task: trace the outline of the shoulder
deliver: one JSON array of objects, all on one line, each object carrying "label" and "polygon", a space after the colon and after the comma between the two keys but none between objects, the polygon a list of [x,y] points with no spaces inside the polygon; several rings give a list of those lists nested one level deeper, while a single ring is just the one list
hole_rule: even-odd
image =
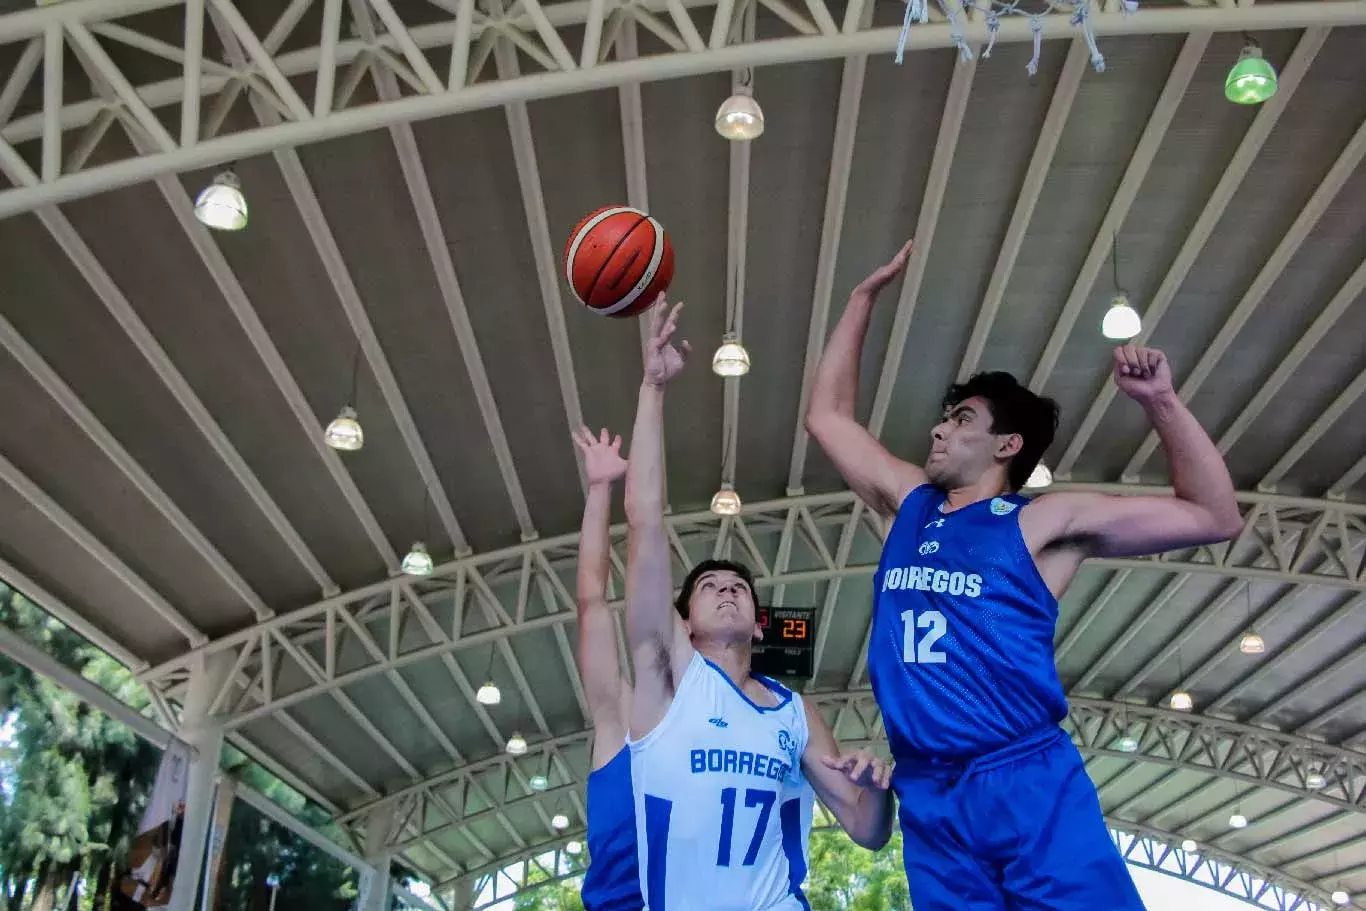
[{"label": "shoulder", "polygon": [[1044,494],[1031,498],[1021,498],[1025,505],[1020,511],[1021,531],[1033,542],[1044,544],[1055,544],[1071,538],[1078,525],[1077,518],[1112,498],[1107,495],[1093,492],[1064,491]]}]

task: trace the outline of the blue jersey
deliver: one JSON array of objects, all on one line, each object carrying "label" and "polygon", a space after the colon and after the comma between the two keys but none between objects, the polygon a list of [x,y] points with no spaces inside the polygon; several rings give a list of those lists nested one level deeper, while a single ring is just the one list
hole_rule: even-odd
[{"label": "blue jersey", "polygon": [[922,485],[907,495],[887,537],[874,583],[873,625],[868,648],[869,676],[895,759],[971,759],[1062,722],[1068,707],[1056,670],[1053,644],[1058,604],[1039,573],[1021,535],[1018,516],[1029,500],[1014,494],[977,502],[949,513],[940,512],[947,495],[934,485]]},{"label": "blue jersey", "polygon": [[621,750],[606,764],[590,773],[587,782],[587,838],[590,864],[583,880],[581,898],[587,911],[641,911],[644,905],[639,882],[634,798],[632,788],[630,748],[623,743]]}]

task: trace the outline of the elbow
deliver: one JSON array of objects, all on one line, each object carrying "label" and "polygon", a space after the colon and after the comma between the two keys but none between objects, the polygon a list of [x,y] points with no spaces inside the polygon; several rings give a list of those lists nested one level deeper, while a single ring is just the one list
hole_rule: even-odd
[{"label": "elbow", "polygon": [[819,441],[823,439],[829,432],[832,423],[838,421],[841,416],[830,407],[813,402],[808,408],[804,418],[804,426],[807,432]]},{"label": "elbow", "polygon": [[1231,513],[1220,517],[1217,528],[1217,541],[1227,541],[1238,537],[1242,532],[1244,525],[1242,516],[1235,507]]}]

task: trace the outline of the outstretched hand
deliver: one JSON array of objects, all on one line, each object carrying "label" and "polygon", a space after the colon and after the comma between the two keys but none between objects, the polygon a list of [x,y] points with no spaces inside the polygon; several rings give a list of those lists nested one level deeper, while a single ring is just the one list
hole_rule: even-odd
[{"label": "outstretched hand", "polygon": [[678,324],[678,316],[684,304],[678,303],[668,309],[665,296],[661,291],[651,311],[649,337],[646,346],[644,360],[645,383],[660,389],[682,370],[691,352],[689,341],[683,340],[676,346],[670,342]]},{"label": "outstretched hand", "polygon": [[1163,352],[1157,349],[1125,345],[1114,349],[1114,376],[1117,386],[1129,397],[1142,404],[1173,392],[1172,378],[1170,366]]},{"label": "outstretched hand", "polygon": [[583,455],[585,475],[589,484],[610,483],[624,476],[628,465],[627,461],[621,454],[622,439],[620,434],[612,438],[604,427],[596,438],[587,427],[581,427],[572,434],[573,440]]},{"label": "outstretched hand", "polygon": [[854,294],[872,296],[877,294],[899,274],[903,271],[911,253],[914,241],[909,239],[891,260],[879,268],[861,282],[854,290]]},{"label": "outstretched hand", "polygon": [[859,787],[869,790],[886,790],[890,785],[892,766],[865,749],[860,749],[837,757],[826,756],[821,758],[822,764],[831,769],[843,772],[850,781]]}]

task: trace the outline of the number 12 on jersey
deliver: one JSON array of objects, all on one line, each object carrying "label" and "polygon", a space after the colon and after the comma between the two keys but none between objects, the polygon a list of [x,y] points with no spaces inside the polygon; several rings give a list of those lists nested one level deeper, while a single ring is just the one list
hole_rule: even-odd
[{"label": "number 12 on jersey", "polygon": [[[903,624],[903,662],[908,663],[933,664],[946,662],[946,653],[935,648],[936,643],[944,636],[947,630],[946,618],[941,612],[934,610],[921,611],[918,615],[916,611],[908,609],[900,614]],[[924,634],[917,638],[918,630],[925,630]]]}]

